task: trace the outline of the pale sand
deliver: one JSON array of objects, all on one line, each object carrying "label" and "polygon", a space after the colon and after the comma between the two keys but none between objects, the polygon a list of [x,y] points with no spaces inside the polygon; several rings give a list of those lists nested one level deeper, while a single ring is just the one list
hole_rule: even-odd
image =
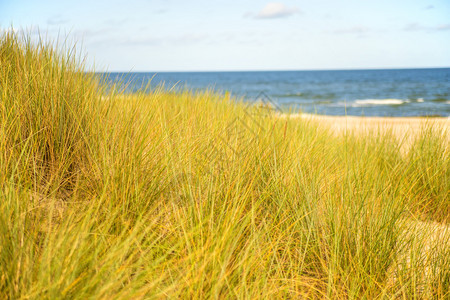
[{"label": "pale sand", "polygon": [[[387,283],[388,287],[401,286],[402,282],[399,275],[409,269],[416,269],[420,270],[418,277],[416,278],[417,284],[416,288],[418,293],[422,295],[424,299],[432,299],[432,294],[430,288],[432,285],[431,279],[439,273],[444,274],[446,271],[437,266],[442,266],[442,260],[439,265],[439,260],[445,259],[448,255],[450,247],[450,225],[433,222],[423,222],[415,220],[399,220],[399,226],[403,230],[398,240],[403,242],[399,245],[399,252],[394,261],[387,271],[388,277]],[[410,243],[415,245],[411,250]]]},{"label": "pale sand", "polygon": [[393,134],[393,136],[407,145],[422,132],[424,128],[431,128],[436,131],[450,141],[450,118],[435,118],[413,117],[366,117],[344,116],[330,116],[306,114],[278,114],[277,117],[291,119],[301,119],[316,122],[321,126],[328,128],[335,134],[347,134],[345,133],[365,134],[379,132],[384,133],[388,132]]},{"label": "pale sand", "polygon": [[413,117],[366,117],[344,116],[331,116],[307,114],[279,114],[278,117],[282,118],[297,119],[299,118],[307,120],[315,120],[330,127],[333,130],[337,132],[344,132],[347,130],[356,130],[391,129],[404,132],[410,131],[416,133],[428,125],[432,125],[434,127],[448,131],[450,127],[450,118],[435,118]]}]

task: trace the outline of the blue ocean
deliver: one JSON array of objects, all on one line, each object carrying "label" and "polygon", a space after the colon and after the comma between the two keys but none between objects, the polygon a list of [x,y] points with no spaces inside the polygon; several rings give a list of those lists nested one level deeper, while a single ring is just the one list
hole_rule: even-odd
[{"label": "blue ocean", "polygon": [[256,101],[270,102],[279,109],[283,111],[298,111],[328,115],[379,116],[393,116],[397,117],[414,116],[433,116],[450,117],[450,68],[436,68],[434,69],[397,69],[375,70],[343,70],[321,71],[266,71],[244,72],[163,72],[101,73],[111,83],[124,82],[130,92],[138,90],[148,85],[153,88],[163,84],[166,89],[213,89],[220,93],[228,92],[237,97],[249,102]]}]

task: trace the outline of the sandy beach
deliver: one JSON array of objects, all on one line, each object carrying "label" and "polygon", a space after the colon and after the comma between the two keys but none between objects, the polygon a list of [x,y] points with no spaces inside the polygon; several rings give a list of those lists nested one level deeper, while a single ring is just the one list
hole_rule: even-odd
[{"label": "sandy beach", "polygon": [[280,118],[298,119],[300,118],[305,120],[316,121],[320,124],[329,128],[336,134],[349,133],[391,132],[399,139],[409,139],[416,136],[422,129],[430,127],[441,132],[450,140],[450,134],[449,130],[450,124],[450,118],[435,118],[413,117],[367,117],[345,116],[331,116],[307,114],[300,114],[279,114]]}]

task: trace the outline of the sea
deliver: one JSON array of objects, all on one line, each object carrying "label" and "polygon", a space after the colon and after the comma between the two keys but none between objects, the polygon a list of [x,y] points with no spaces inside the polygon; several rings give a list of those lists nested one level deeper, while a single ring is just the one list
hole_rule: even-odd
[{"label": "sea", "polygon": [[120,73],[116,72],[100,73],[109,83],[123,84],[128,92],[133,92],[144,89],[150,91],[161,85],[168,90],[197,90],[212,89],[221,94],[229,93],[240,101],[265,103],[282,112],[300,112],[330,115],[373,116],[407,117],[412,116],[450,117],[450,68],[432,68],[426,69],[326,70],[314,71],[250,71],[228,72],[140,72]]}]

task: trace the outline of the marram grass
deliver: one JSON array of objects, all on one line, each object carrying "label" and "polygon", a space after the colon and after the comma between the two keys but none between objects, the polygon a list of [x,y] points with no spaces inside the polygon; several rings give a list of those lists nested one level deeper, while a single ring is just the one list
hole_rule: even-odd
[{"label": "marram grass", "polygon": [[449,157],[446,133],[428,126],[403,153],[399,142],[389,133],[335,135],[315,122],[302,119],[288,120],[213,92],[169,92],[161,88],[130,95],[110,92],[92,73],[86,72],[71,53],[60,53],[48,44],[31,42],[25,37],[5,32],[0,44],[0,299],[145,299],[176,298],[223,299],[324,298],[337,299],[450,298],[450,244]]}]

